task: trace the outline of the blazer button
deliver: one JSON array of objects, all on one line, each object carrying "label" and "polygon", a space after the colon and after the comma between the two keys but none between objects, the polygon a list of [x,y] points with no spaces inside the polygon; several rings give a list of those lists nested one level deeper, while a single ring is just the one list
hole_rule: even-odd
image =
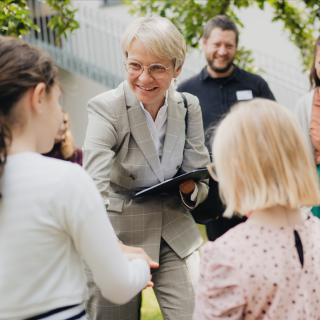
[{"label": "blazer button", "polygon": [[135,176],[132,174],[130,174],[129,177],[133,180],[135,180]]}]

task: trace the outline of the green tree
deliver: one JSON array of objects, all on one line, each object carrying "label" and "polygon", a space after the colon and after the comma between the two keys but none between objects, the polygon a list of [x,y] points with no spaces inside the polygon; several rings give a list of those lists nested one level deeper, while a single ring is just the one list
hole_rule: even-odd
[{"label": "green tree", "polygon": [[[28,34],[32,30],[40,31],[39,30],[38,26],[33,22],[32,13],[28,5],[26,0],[1,0],[0,5],[0,35],[21,36]],[[48,4],[52,11],[52,17],[48,23],[48,27],[54,31],[59,40],[62,36],[66,37],[67,33],[77,29],[79,25],[75,18],[76,9],[73,8],[69,0],[47,0],[43,2]]]},{"label": "green tree", "polygon": [[[198,47],[202,32],[203,24],[212,17],[219,14],[225,14],[232,18],[241,29],[243,25],[236,13],[238,9],[247,8],[254,5],[263,10],[267,4],[271,6],[273,13],[273,21],[281,21],[285,30],[289,33],[290,39],[300,50],[302,60],[305,68],[309,67],[312,56],[312,49],[315,39],[315,35],[316,31],[320,32],[319,22],[320,20],[320,0],[132,0],[125,0],[130,7],[131,13],[139,15],[148,15],[155,13],[168,18],[179,28],[184,35],[189,46],[194,47]],[[252,62],[250,51],[244,48],[240,48],[237,60],[242,67],[250,66]]]}]

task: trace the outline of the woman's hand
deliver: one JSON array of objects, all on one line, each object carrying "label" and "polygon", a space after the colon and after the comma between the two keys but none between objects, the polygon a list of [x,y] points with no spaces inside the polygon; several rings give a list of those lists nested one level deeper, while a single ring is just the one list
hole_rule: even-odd
[{"label": "woman's hand", "polygon": [[189,179],[189,180],[184,181],[179,185],[179,189],[182,194],[185,195],[191,195],[195,188],[195,184],[194,180]]}]

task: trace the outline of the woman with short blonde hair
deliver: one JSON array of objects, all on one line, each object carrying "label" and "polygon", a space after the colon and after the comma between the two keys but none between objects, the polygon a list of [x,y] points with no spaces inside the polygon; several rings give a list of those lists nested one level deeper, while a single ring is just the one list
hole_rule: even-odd
[{"label": "woman with short blonde hair", "polygon": [[[174,79],[179,76],[185,57],[186,43],[179,31],[168,19],[153,16],[135,19],[126,29],[122,44],[127,77],[117,88],[101,94],[90,100],[88,108],[89,118],[84,147],[84,166],[94,179],[108,207],[107,211],[118,237],[124,244],[142,246],[152,258],[160,263],[159,270],[153,271],[154,290],[164,318],[168,320],[188,320],[192,318],[194,303],[194,290],[193,285],[198,276],[199,248],[202,243],[201,235],[189,211],[205,200],[208,192],[207,181],[186,181],[173,190],[137,198],[132,197],[136,192],[172,178],[179,173],[192,171],[205,166],[209,163],[209,155],[204,143],[204,138],[201,111],[198,99],[190,94],[185,94],[185,103],[182,95],[175,90]],[[88,303],[89,312],[92,319],[108,319],[112,320],[125,319],[136,320],[140,319],[140,309],[141,295],[137,296],[124,306],[117,306],[103,299],[98,290],[95,290]]]},{"label": "woman with short blonde hair", "polygon": [[315,168],[312,161],[312,156],[293,116],[285,108],[269,100],[258,99],[236,105],[217,127],[213,144],[213,152],[215,163],[215,178],[218,179],[221,193],[226,205],[226,216],[235,211],[248,217],[247,221],[230,230],[214,242],[207,243],[203,249],[200,281],[197,288],[194,320],[234,319],[285,319],[296,320],[300,319],[317,320],[320,313],[320,306],[318,302],[320,295],[319,284],[320,272],[318,267],[320,263],[320,221],[304,211],[300,210],[300,206],[310,206],[320,203],[320,192]]},{"label": "woman with short blonde hair", "polygon": [[140,42],[149,53],[157,57],[167,59],[172,61],[174,65],[174,68],[179,70],[182,66],[184,62],[187,48],[185,40],[183,36],[173,24],[168,19],[160,17],[141,17],[133,21],[129,28],[127,28],[122,40],[122,48],[124,56],[127,57],[131,45],[134,40],[139,40]]}]

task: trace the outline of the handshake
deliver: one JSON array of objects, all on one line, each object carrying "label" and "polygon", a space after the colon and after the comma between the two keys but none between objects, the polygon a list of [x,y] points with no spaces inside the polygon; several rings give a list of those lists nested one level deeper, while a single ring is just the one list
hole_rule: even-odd
[{"label": "handshake", "polygon": [[[120,241],[119,240],[121,250],[130,260],[138,258],[141,259],[145,260],[148,264],[150,268],[151,269],[155,269],[159,268],[159,264],[151,259],[142,248],[129,246],[125,245]],[[150,278],[150,281],[148,282],[146,287],[153,287],[154,285]]]}]

